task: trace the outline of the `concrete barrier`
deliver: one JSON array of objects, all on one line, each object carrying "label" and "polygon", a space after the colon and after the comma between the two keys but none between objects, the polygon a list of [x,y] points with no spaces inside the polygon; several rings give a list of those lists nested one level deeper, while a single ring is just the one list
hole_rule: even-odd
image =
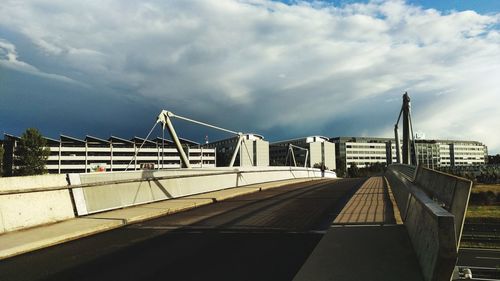
[{"label": "concrete barrier", "polygon": [[389,183],[392,188],[392,193],[393,193],[403,221],[405,220],[408,208],[408,204],[410,197],[411,193],[410,189],[412,184],[410,180],[402,174],[399,170],[388,169],[385,175]]},{"label": "concrete barrier", "polygon": [[[154,170],[81,174],[42,175],[38,176],[0,178],[0,234],[2,233],[60,221],[93,213],[163,200],[253,184],[298,178],[316,178],[323,177],[319,169],[288,167],[254,167],[242,168],[179,169],[158,171]],[[326,171],[324,177],[335,177],[335,173]]]},{"label": "concrete barrier", "polygon": [[67,188],[68,184],[66,178],[66,174],[60,175],[50,175],[0,178],[0,233],[21,229],[43,224],[51,223],[68,219],[75,217],[73,206],[69,191]]},{"label": "concrete barrier", "polygon": [[457,254],[468,200],[472,184],[470,181],[419,166],[413,181],[409,175],[410,169],[401,169],[400,164],[394,167],[390,166],[386,173],[386,177],[392,189],[403,220],[418,258],[425,280],[450,280],[457,258]]},{"label": "concrete barrier", "polygon": [[453,215],[441,207],[435,202],[426,196],[422,191],[414,190],[408,202],[408,209],[404,223],[407,229],[412,244],[415,251],[425,280],[431,281],[450,280],[458,255],[455,241],[454,220]]},{"label": "concrete barrier", "polygon": [[[213,191],[259,183],[298,178],[308,178],[321,177],[321,172],[317,169],[304,168],[274,167],[261,168],[257,167],[242,168],[190,169],[184,169],[157,171],[140,171],[85,174],[76,174],[69,177],[78,216],[141,204]],[[333,175],[327,172],[327,176]]]},{"label": "concrete barrier", "polygon": [[463,228],[467,208],[471,190],[472,188],[472,182],[469,180],[423,167],[419,167],[415,181],[415,183],[425,191],[431,198],[439,203],[448,211],[454,215],[455,219],[455,229],[457,246],[459,245]]}]

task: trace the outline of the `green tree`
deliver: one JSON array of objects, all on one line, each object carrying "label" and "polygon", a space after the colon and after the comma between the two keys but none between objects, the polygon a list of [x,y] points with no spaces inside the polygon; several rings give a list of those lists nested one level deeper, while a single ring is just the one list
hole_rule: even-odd
[{"label": "green tree", "polygon": [[50,153],[50,149],[46,147],[46,142],[40,133],[36,128],[30,128],[25,131],[21,137],[18,148],[19,162],[19,169],[17,173],[19,175],[34,175],[46,173],[45,163]]},{"label": "green tree", "polygon": [[326,170],[329,170],[328,167],[324,166],[325,165],[321,162],[322,163],[315,163],[313,166],[313,168],[321,169],[322,167]]},{"label": "green tree", "polygon": [[360,177],[361,176],[360,171],[356,164],[351,162],[350,167],[348,170],[349,177],[353,178],[358,177]]},{"label": "green tree", "polygon": [[488,164],[500,164],[500,154],[496,154],[498,155],[489,155],[488,158]]},{"label": "green tree", "polygon": [[0,146],[0,178],[3,174],[3,160],[4,150],[3,146]]},{"label": "green tree", "polygon": [[341,157],[336,158],[336,170],[337,176],[341,177],[345,177],[347,176],[347,172],[345,164],[346,162],[346,158],[341,156]]}]

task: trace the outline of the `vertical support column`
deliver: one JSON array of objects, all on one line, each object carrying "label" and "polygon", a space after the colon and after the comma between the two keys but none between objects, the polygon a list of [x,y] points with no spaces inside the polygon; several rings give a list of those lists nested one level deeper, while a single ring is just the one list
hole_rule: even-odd
[{"label": "vertical support column", "polygon": [[157,153],[157,170],[160,170],[160,146],[159,148],[158,143],[156,143]]},{"label": "vertical support column", "polygon": [[395,140],[396,158],[396,162],[399,164],[401,164],[401,149],[399,135],[398,128],[397,124],[394,129],[395,136]]},{"label": "vertical support column", "polygon": [[86,140],[85,142],[85,173],[87,173],[88,169],[88,145]]},{"label": "vertical support column", "polygon": [[290,149],[289,149],[293,160],[294,166],[295,167],[297,167],[296,160],[294,153],[293,147],[291,146],[290,145]]},{"label": "vertical support column", "polygon": [[[240,150],[241,143],[244,137],[243,135],[240,135],[236,146],[234,151],[230,162],[229,167],[233,167],[236,157]],[[241,154],[240,156],[240,163],[241,161]]]},{"label": "vertical support column", "polygon": [[62,143],[60,139],[59,146],[58,161],[58,172],[60,175],[61,171],[61,157]]},{"label": "vertical support column", "polygon": [[165,124],[172,138],[181,157],[181,159],[183,166],[187,168],[191,168],[189,161],[183,149],[179,139],[172,124],[169,116],[167,115],[170,113],[166,113],[166,115],[164,119],[165,121],[164,126]]},{"label": "vertical support column", "polygon": [[113,146],[111,141],[110,144],[110,170],[113,171]]},{"label": "vertical support column", "polygon": [[134,157],[136,155],[137,151],[136,145],[134,140],[133,149],[134,153],[133,155],[134,159],[133,157],[134,163],[134,170],[137,170],[137,157],[138,156]]},{"label": "vertical support column", "polygon": [[203,147],[200,147],[200,154],[201,164],[201,168],[203,168],[204,161],[203,156]]},{"label": "vertical support column", "polygon": [[409,117],[410,111],[410,99],[407,93],[405,92],[403,96],[403,108],[402,106],[403,114],[403,145],[402,149],[403,153],[403,164],[411,165],[411,151],[410,128],[410,121]]}]

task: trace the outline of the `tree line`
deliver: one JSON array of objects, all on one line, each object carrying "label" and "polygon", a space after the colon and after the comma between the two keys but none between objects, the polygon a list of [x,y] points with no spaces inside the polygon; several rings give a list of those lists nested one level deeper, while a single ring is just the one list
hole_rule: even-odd
[{"label": "tree line", "polygon": [[[50,150],[47,146],[46,141],[37,128],[28,128],[22,135],[16,148],[16,156],[15,163],[19,168],[13,171],[13,175],[17,176],[38,175],[47,173],[46,162],[50,154]],[[3,175],[5,169],[4,165],[6,156],[4,147],[0,145],[0,176]]]}]

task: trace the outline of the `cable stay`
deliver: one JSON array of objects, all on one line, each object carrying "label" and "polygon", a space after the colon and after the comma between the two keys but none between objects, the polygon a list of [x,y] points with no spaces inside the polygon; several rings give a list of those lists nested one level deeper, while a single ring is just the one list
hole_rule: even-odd
[{"label": "cable stay", "polygon": [[[296,148],[302,150],[306,152],[306,154],[304,162],[304,167],[307,167],[307,163],[309,151],[308,149],[294,145],[290,143],[288,145],[288,152],[285,159],[285,165],[287,165],[289,156],[290,154],[293,161],[294,166],[297,167],[296,159],[294,149],[292,148]],[[291,167],[291,162],[290,165]]]},{"label": "cable stay", "polygon": [[235,160],[240,149],[242,143],[243,143],[252,165],[254,165],[253,160],[244,141],[245,134],[213,125],[178,115],[166,110],[162,110],[158,116],[156,121],[153,127],[148,134],[146,138],[139,148],[135,153],[133,158],[125,170],[127,170],[130,165],[136,158],[140,150],[144,144],[148,139],[155,127],[160,123],[162,124],[162,155],[164,154],[165,128],[168,131],[172,139],[179,154],[181,159],[182,167],[191,168],[188,158],[183,148],[179,138],[173,125],[171,119],[175,118],[195,124],[200,125],[221,131],[232,134],[238,137],[238,141],[235,150],[232,155],[229,167],[233,167]]}]

